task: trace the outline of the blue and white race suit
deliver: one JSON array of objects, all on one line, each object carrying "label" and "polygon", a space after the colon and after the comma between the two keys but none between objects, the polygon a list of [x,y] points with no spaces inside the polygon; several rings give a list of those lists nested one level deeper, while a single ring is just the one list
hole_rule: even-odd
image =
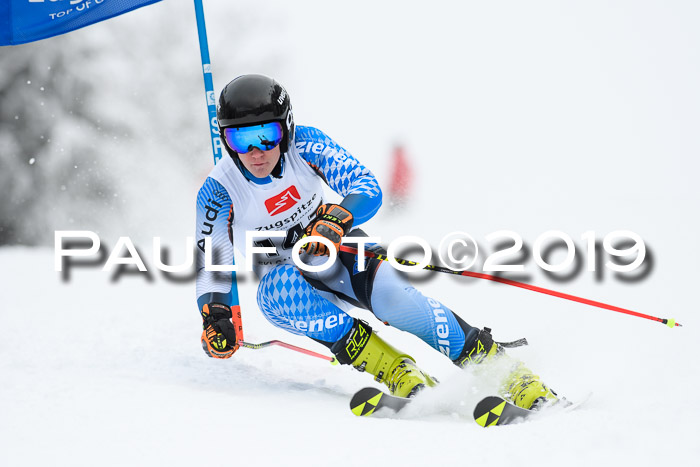
[{"label": "blue and white race suit", "polygon": [[[341,252],[331,268],[319,273],[301,272],[292,262],[291,249],[315,215],[316,210],[323,202],[323,182],[343,197],[341,204],[354,215],[353,229],[347,236],[366,236],[358,226],[376,214],[382,202],[382,192],[373,174],[348,152],[319,130],[311,127],[297,126],[294,139],[285,155],[281,177],[260,179],[244,174],[230,157],[226,157],[212,170],[199,192],[197,202],[197,296],[200,309],[207,303],[222,303],[232,306],[238,305],[237,287],[232,287],[236,279],[235,273],[205,270],[205,237],[211,237],[213,264],[234,264],[234,244],[245,257],[246,230],[264,234],[254,239],[255,246],[276,246],[277,254],[253,254],[253,268],[260,280],[256,300],[265,317],[273,324],[295,334],[305,335],[330,346],[350,331],[354,319],[345,312],[355,306],[370,310],[382,322],[413,334],[453,360],[459,356],[467,339],[471,342],[478,332],[438,301],[423,295],[408,283],[393,267],[378,260],[368,260],[364,271],[358,272],[355,256]],[[271,231],[287,232],[283,238],[265,238],[264,233]],[[315,259],[302,256],[307,263],[314,264]]]}]

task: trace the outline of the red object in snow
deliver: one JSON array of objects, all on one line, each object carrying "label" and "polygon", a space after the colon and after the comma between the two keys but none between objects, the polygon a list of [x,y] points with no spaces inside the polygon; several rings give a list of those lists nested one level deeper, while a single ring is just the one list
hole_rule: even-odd
[{"label": "red object in snow", "polygon": [[412,193],[413,183],[413,173],[411,165],[406,155],[403,146],[395,146],[392,157],[391,176],[389,188],[389,195],[392,202],[399,205],[405,203]]}]

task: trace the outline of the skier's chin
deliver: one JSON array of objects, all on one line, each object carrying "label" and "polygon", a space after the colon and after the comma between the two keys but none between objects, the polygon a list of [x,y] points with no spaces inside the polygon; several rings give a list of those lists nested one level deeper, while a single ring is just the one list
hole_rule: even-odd
[{"label": "skier's chin", "polygon": [[258,178],[262,178],[266,177],[270,174],[271,170],[270,171],[269,163],[263,163],[261,164],[252,164],[249,170],[254,176]]}]

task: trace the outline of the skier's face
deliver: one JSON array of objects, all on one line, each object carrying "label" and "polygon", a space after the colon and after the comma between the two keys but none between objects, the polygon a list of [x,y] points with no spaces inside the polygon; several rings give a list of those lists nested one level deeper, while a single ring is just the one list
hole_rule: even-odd
[{"label": "skier's face", "polygon": [[280,157],[280,147],[278,145],[271,149],[264,151],[256,147],[247,153],[238,153],[239,157],[245,168],[254,176],[258,178],[263,178],[268,176],[275,167]]}]

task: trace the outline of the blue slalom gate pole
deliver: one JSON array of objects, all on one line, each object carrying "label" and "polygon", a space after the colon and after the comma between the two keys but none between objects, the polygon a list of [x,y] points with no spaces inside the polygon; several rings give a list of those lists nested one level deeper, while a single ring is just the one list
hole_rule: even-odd
[{"label": "blue slalom gate pole", "polygon": [[202,0],[194,0],[197,25],[203,74],[205,89],[206,101],[209,115],[210,133],[213,155],[215,164],[221,159],[223,146],[220,139],[218,125],[216,117],[216,98],[214,90],[209,52],[205,21]]},{"label": "blue slalom gate pole", "polygon": [[[214,160],[214,165],[221,159],[223,148],[220,138],[216,113],[216,99],[214,90],[204,15],[202,0],[194,0],[197,25],[204,82],[205,86],[206,98],[209,116],[210,135]],[[238,339],[243,340],[243,331],[236,276],[236,271],[231,271],[231,288],[230,295],[233,323],[238,326],[237,333]]]}]

